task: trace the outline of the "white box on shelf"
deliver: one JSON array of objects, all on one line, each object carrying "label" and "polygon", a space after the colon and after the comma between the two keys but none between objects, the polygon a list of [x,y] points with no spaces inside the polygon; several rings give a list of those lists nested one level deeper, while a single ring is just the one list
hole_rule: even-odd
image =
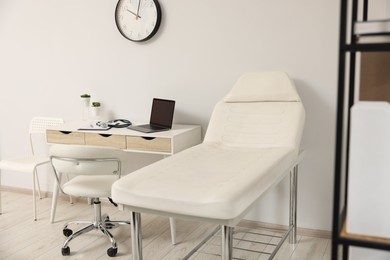
[{"label": "white box on shelf", "polygon": [[355,35],[366,35],[385,34],[389,34],[390,32],[390,19],[386,19],[384,20],[363,21],[361,21],[355,22],[354,31]]},{"label": "white box on shelf", "polygon": [[390,252],[385,250],[379,250],[367,248],[353,247],[351,247],[350,250],[349,256],[349,260],[389,260],[390,258]]},{"label": "white box on shelf", "polygon": [[388,102],[358,102],[352,107],[351,114],[349,166],[347,217],[346,227],[348,233],[388,238],[390,237],[390,205],[389,201],[390,195],[390,106]]}]

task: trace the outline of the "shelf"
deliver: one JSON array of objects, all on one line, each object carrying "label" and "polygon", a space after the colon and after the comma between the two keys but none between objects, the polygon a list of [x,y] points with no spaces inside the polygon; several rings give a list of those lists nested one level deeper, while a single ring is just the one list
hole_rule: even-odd
[{"label": "shelf", "polygon": [[370,236],[367,235],[355,234],[348,233],[346,230],[346,225],[345,220],[342,229],[340,233],[340,242],[344,242],[350,245],[361,246],[365,247],[378,249],[389,250],[390,248],[390,238],[386,238]]},{"label": "shelf", "polygon": [[[390,19],[375,21],[367,21],[368,17],[368,12],[369,0],[340,0],[340,21],[339,54],[337,110],[335,162],[335,179],[334,188],[332,240],[332,259],[341,259],[346,260],[350,259],[349,252],[349,247],[357,247],[386,250],[390,250],[390,238],[376,237],[347,233],[345,224],[348,192],[349,145],[350,117],[350,109],[354,103],[355,84],[360,83],[356,81],[356,63],[360,56],[356,56],[358,52],[390,52]],[[361,17],[363,21],[356,21]],[[375,4],[373,0],[369,2]]]},{"label": "shelf", "polygon": [[355,37],[355,44],[359,44],[357,45],[364,44],[378,44],[382,43],[387,44],[385,43],[390,43],[390,35],[373,35],[371,36],[359,36]]},{"label": "shelf", "polygon": [[357,43],[349,44],[345,45],[344,50],[344,51],[355,52],[365,52],[363,51],[369,52],[388,51],[390,51],[390,42],[388,43]]}]

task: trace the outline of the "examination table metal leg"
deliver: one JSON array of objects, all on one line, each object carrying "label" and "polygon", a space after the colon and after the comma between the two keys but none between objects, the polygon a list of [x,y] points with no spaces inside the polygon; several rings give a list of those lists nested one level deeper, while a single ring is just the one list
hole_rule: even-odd
[{"label": "examination table metal leg", "polygon": [[296,165],[290,172],[290,198],[289,219],[289,226],[293,228],[289,234],[289,243],[291,244],[295,244],[296,242],[297,219],[297,191],[298,171],[298,165]]},{"label": "examination table metal leg", "polygon": [[176,222],[174,218],[170,217],[169,219],[170,223],[171,233],[171,240],[173,245],[177,244],[176,243]]},{"label": "examination table metal leg", "polygon": [[233,257],[233,233],[234,229],[235,228],[223,225],[221,227],[222,247],[222,260],[231,260]]},{"label": "examination table metal leg", "polygon": [[141,260],[143,259],[142,252],[142,242],[141,221],[141,214],[137,212],[131,212],[131,221],[130,219],[131,225],[131,230],[132,250],[132,259],[135,260]]}]

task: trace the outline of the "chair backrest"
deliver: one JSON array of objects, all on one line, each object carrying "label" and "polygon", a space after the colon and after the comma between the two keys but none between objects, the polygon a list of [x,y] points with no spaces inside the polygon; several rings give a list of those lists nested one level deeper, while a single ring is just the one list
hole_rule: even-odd
[{"label": "chair backrest", "polygon": [[50,149],[50,156],[53,167],[58,172],[73,175],[107,175],[116,174],[119,178],[121,174],[121,162],[124,157],[124,152],[118,149],[110,148],[85,146],[67,145],[53,145]]},{"label": "chair backrest", "polygon": [[29,132],[30,134],[37,133],[45,133],[46,129],[50,126],[56,126],[60,125],[64,123],[63,119],[59,118],[39,117],[33,117],[30,123],[30,127]]},{"label": "chair backrest", "polygon": [[39,117],[34,117],[30,122],[29,132],[30,140],[30,146],[32,154],[35,155],[36,150],[37,150],[34,146],[33,135],[38,134],[44,134],[46,133],[46,129],[51,126],[56,126],[64,124],[64,120],[60,118]]},{"label": "chair backrest", "polygon": [[243,75],[236,83],[232,89],[224,99],[216,104],[205,137],[204,142],[210,142],[217,143],[228,146],[257,148],[266,147],[289,147],[293,148],[298,152],[304,124],[305,114],[304,109],[294,85],[286,73],[282,72],[257,72]]}]

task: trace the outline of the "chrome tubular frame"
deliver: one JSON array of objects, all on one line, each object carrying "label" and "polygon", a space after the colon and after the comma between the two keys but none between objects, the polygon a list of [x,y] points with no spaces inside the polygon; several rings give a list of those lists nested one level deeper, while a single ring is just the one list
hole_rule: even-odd
[{"label": "chrome tubular frame", "polygon": [[50,156],[50,159],[51,165],[53,169],[55,177],[55,181],[57,185],[59,190],[63,193],[64,193],[61,186],[61,173],[56,170],[53,163],[53,159],[65,161],[74,162],[77,164],[81,162],[100,162],[113,161],[117,163],[117,168],[116,173],[120,179],[121,175],[121,162],[119,159],[115,158],[73,158],[57,156]]},{"label": "chrome tubular frame", "polygon": [[221,228],[222,248],[222,259],[225,260],[231,260],[233,257],[233,235],[234,227],[233,227],[222,225]]},{"label": "chrome tubular frame", "polygon": [[2,202],[1,195],[2,197],[1,193],[2,189],[1,182],[1,170],[0,172],[0,215],[2,215]]},{"label": "chrome tubular frame", "polygon": [[142,250],[142,242],[141,221],[141,214],[137,212],[131,212],[131,221],[130,219],[131,224],[131,228],[132,252],[132,259],[135,260],[141,260],[143,259]]},{"label": "chrome tubular frame", "polygon": [[77,221],[73,221],[65,224],[63,229],[67,229],[69,225],[78,224],[87,225],[85,227],[70,235],[63,245],[63,249],[67,247],[70,241],[79,236],[92,230],[97,229],[101,231],[110,241],[112,248],[117,248],[117,244],[116,241],[112,235],[107,229],[116,227],[119,225],[130,225],[129,221],[111,221],[107,219],[102,219],[101,214],[101,203],[99,199],[95,198],[93,202],[94,208],[95,217],[94,221],[82,221],[84,220]]},{"label": "chrome tubular frame", "polygon": [[289,218],[289,227],[292,228],[290,233],[289,234],[289,243],[292,244],[296,244],[297,216],[297,194],[298,174],[298,165],[294,165],[296,166],[290,172],[290,197]]}]

